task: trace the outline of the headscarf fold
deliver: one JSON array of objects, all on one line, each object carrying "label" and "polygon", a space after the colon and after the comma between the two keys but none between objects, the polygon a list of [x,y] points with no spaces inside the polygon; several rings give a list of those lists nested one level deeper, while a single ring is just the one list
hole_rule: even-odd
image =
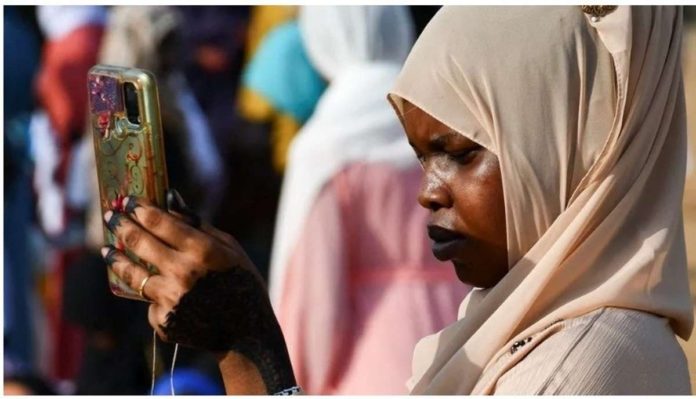
[{"label": "headscarf fold", "polygon": [[[682,16],[679,7],[621,7],[595,21],[578,7],[444,7],[432,20],[415,45],[389,98],[402,117],[404,98],[447,125],[495,153],[499,158],[505,199],[509,272],[494,288],[473,290],[461,306],[459,320],[439,333],[421,340],[414,352],[412,394],[491,393],[498,378],[479,383],[480,376],[515,341],[541,331],[556,320],[574,318],[598,308],[610,306],[643,311],[667,318],[676,334],[688,339],[693,325],[693,312],[688,284],[681,204],[685,170],[685,110],[680,59]],[[504,371],[521,359],[512,355]]]}]

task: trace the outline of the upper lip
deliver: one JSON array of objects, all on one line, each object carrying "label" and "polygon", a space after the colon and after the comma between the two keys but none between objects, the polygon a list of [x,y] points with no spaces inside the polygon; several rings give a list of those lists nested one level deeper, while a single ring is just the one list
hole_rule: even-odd
[{"label": "upper lip", "polygon": [[452,241],[464,238],[464,236],[456,231],[439,226],[435,225],[429,225],[427,228],[430,239],[436,242],[443,242]]}]

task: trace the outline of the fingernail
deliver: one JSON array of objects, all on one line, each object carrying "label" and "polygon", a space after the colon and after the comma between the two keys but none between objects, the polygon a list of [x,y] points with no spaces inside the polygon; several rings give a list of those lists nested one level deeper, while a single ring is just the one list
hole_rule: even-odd
[{"label": "fingernail", "polygon": [[139,205],[136,199],[130,196],[127,196],[123,201],[123,205],[124,211],[128,214],[132,214]]},{"label": "fingernail", "polygon": [[110,245],[102,248],[101,251],[102,256],[106,262],[107,266],[111,266],[114,262],[115,260],[115,256],[118,252],[117,249]]},{"label": "fingernail", "polygon": [[197,228],[201,226],[201,218],[192,210],[188,207],[179,193],[176,189],[171,189],[167,191],[166,198],[166,202],[168,211],[173,211],[178,213],[185,217],[185,222],[193,227]]},{"label": "fingernail", "polygon": [[105,221],[108,228],[112,231],[116,229],[119,226],[120,222],[120,213],[111,211],[107,211],[104,215],[104,221]]},{"label": "fingernail", "polygon": [[169,189],[166,194],[166,201],[168,210],[173,210],[182,214],[181,210],[187,208],[187,206],[180,194],[176,189]]},{"label": "fingernail", "polygon": [[111,209],[115,211],[119,211],[119,212],[123,210],[123,199],[124,197],[119,193],[118,192],[113,200],[112,199],[111,205]]}]

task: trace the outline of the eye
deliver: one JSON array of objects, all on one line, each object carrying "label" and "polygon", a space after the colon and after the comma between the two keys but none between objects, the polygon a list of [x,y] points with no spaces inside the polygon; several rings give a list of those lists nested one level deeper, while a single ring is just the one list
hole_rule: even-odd
[{"label": "eye", "polygon": [[481,147],[479,146],[473,146],[460,151],[453,151],[448,153],[449,157],[460,164],[465,165],[471,162],[475,158],[479,151]]}]

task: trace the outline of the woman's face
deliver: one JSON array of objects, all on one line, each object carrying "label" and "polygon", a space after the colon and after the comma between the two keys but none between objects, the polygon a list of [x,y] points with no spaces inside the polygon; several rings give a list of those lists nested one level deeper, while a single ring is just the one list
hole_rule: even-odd
[{"label": "woman's face", "polygon": [[499,163],[496,155],[448,127],[414,105],[406,103],[404,107],[404,123],[407,136],[424,170],[424,175],[418,198],[419,203],[431,212],[428,228],[428,234],[433,242],[432,249],[436,258],[442,261],[452,261],[459,279],[463,282],[474,286],[488,288],[496,284],[508,272],[504,199]]}]

